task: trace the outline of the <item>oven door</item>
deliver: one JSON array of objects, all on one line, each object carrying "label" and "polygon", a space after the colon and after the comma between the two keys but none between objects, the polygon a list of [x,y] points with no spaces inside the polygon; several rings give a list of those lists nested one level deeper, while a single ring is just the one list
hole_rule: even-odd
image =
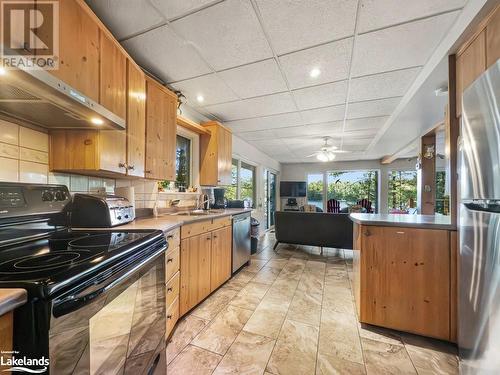
[{"label": "oven door", "polygon": [[80,290],[69,293],[54,301],[49,334],[50,372],[54,374],[141,374],[152,373],[156,367],[164,364],[163,356],[165,351],[165,256],[163,250],[149,257],[117,270],[109,269],[98,278]]}]

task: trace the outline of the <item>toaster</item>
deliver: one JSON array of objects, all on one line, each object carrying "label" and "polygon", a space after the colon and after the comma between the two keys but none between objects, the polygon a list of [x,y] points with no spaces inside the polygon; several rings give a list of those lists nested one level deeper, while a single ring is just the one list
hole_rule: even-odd
[{"label": "toaster", "polygon": [[84,194],[76,193],[73,198],[70,223],[72,228],[105,228],[125,224],[135,219],[135,213],[133,205],[126,198],[114,195],[102,195]]}]

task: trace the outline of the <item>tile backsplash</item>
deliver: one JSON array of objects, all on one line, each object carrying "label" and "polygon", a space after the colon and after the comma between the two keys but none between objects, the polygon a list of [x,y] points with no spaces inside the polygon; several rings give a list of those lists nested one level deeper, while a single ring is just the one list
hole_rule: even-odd
[{"label": "tile backsplash", "polygon": [[113,193],[116,187],[133,186],[135,191],[136,208],[152,208],[158,197],[158,208],[167,208],[170,200],[181,199],[179,206],[193,206],[197,203],[198,193],[190,193],[162,192],[158,194],[158,185],[156,181],[135,179],[112,179],[64,173],[51,173],[48,166],[49,156],[49,137],[47,133],[25,127],[0,119],[0,181],[51,184],[62,184],[67,186],[72,193],[78,192],[83,193],[100,191],[104,189],[109,193]]}]

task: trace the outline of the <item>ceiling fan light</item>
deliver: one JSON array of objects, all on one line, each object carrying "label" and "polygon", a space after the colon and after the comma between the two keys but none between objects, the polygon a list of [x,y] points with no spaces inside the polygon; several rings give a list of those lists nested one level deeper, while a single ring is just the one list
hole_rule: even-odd
[{"label": "ceiling fan light", "polygon": [[320,161],[325,162],[329,161],[328,155],[327,155],[323,152],[321,152],[317,154],[317,159]]},{"label": "ceiling fan light", "polygon": [[333,161],[336,157],[336,155],[332,152],[328,152],[327,155],[329,161]]}]

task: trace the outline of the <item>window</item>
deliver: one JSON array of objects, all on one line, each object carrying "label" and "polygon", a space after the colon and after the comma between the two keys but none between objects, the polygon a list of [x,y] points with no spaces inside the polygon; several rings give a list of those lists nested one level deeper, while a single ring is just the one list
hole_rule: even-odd
[{"label": "window", "polygon": [[247,207],[254,207],[255,197],[255,167],[251,165],[241,162],[240,171],[240,199],[245,201]]},{"label": "window", "polygon": [[323,174],[309,174],[307,178],[307,196],[308,204],[316,206],[323,210]]},{"label": "window", "polygon": [[436,173],[436,193],[435,212],[444,215],[450,215],[449,204],[449,196],[447,192],[447,183],[446,178],[447,180],[446,171],[444,170],[437,170]]},{"label": "window", "polygon": [[371,209],[373,212],[377,212],[378,206],[378,171],[337,171],[327,172],[327,200],[336,199],[340,204],[341,209],[355,205],[360,201],[365,199],[371,202]]},{"label": "window", "polygon": [[175,184],[177,188],[186,188],[190,186],[191,180],[191,140],[188,138],[178,135],[177,134],[176,141],[176,179]]},{"label": "window", "polygon": [[232,159],[232,169],[231,167],[232,182],[230,186],[226,187],[225,194],[226,199],[229,200],[235,200],[237,199],[238,179],[238,160],[234,159]]},{"label": "window", "polygon": [[416,213],[417,201],[417,171],[412,170],[412,171],[389,171],[388,204],[389,212],[398,213]]}]

